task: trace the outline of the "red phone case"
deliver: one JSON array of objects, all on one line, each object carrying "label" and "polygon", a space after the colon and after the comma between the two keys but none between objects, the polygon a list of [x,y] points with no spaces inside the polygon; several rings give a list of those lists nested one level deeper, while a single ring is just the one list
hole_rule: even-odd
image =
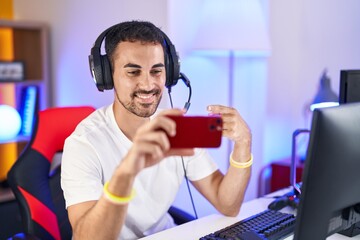
[{"label": "red phone case", "polygon": [[173,137],[169,137],[171,148],[215,148],[221,146],[222,132],[222,120],[220,116],[166,116],[172,119],[176,122],[176,135]]}]

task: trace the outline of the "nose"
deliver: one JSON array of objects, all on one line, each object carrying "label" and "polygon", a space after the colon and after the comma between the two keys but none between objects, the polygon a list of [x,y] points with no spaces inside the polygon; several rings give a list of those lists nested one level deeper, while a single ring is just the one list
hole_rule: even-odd
[{"label": "nose", "polygon": [[154,80],[150,73],[144,74],[144,77],[140,80],[139,85],[140,88],[144,90],[148,90],[148,91],[153,89],[154,81]]}]

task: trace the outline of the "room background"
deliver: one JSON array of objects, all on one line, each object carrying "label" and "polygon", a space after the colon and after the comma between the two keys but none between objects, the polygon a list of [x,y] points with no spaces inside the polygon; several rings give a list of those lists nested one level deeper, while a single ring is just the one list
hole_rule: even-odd
[{"label": "room background", "polygon": [[[269,47],[262,55],[242,54],[235,55],[234,68],[233,96],[232,103],[249,124],[253,134],[253,145],[254,163],[251,180],[247,190],[245,202],[258,197],[264,187],[263,183],[267,176],[265,171],[271,162],[291,156],[291,133],[298,128],[309,127],[312,113],[304,110],[317,91],[321,73],[326,67],[332,88],[338,94],[340,69],[360,69],[360,66],[360,2],[356,0],[339,1],[333,0],[304,1],[254,0],[262,13],[261,20],[265,23]],[[225,55],[198,54],[193,48],[193,39],[198,29],[199,22],[198,13],[208,0],[189,1],[161,0],[142,1],[110,0],[101,3],[95,0],[59,1],[31,0],[14,0],[14,19],[46,22],[50,28],[51,106],[91,105],[97,107],[112,103],[113,91],[98,92],[90,76],[87,57],[96,38],[104,29],[120,21],[136,19],[149,20],[165,31],[178,49],[181,59],[181,70],[190,78],[193,89],[192,104],[189,115],[207,114],[205,110],[208,104],[229,104],[229,57]],[[229,144],[224,138],[222,148],[209,150],[223,171],[228,167]],[[216,212],[203,198],[192,189],[198,214],[202,216]],[[180,81],[172,91],[175,106],[182,107],[187,98],[187,90]],[[174,204],[192,212],[188,192],[184,184]],[[248,34],[234,29],[222,38],[239,37]],[[162,107],[169,107],[168,98],[164,96]],[[219,4],[228,4],[223,0]]]}]

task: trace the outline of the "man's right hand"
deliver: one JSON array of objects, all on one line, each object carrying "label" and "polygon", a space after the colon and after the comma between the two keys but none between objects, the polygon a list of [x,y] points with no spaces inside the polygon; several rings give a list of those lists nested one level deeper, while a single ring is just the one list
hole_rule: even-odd
[{"label": "man's right hand", "polygon": [[139,128],[136,133],[133,139],[133,144],[130,150],[124,159],[121,165],[125,164],[128,168],[133,170],[135,175],[144,168],[155,165],[156,164],[166,157],[175,155],[184,156],[190,156],[194,154],[194,149],[171,149],[167,135],[172,136],[176,135],[176,123],[171,119],[164,115],[183,115],[183,111],[179,109],[170,109],[162,112],[153,119]]}]

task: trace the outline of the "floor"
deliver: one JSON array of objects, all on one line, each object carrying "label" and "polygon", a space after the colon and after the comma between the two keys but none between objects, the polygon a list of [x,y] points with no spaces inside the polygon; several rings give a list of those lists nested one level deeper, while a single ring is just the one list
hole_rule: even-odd
[{"label": "floor", "polygon": [[23,231],[20,214],[17,202],[16,202],[12,193],[10,189],[3,182],[0,185],[0,240],[4,240],[9,238],[18,233]]}]

